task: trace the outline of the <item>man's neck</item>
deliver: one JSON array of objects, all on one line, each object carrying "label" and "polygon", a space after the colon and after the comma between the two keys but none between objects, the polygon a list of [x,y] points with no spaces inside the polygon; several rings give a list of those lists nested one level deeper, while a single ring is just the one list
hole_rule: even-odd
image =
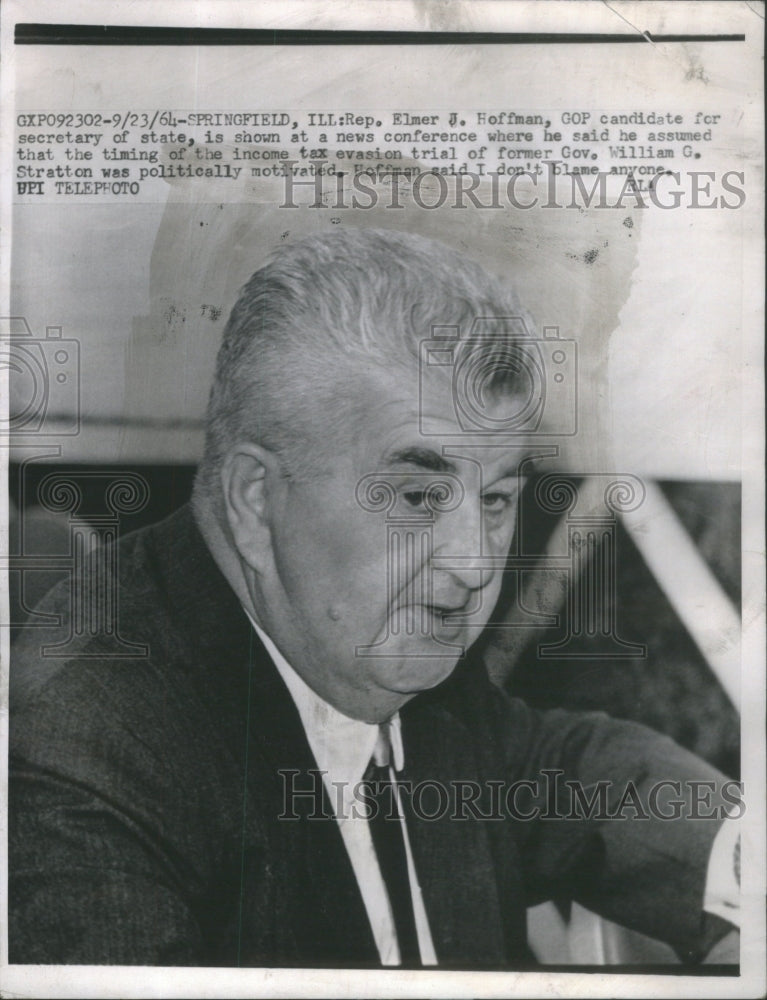
[{"label": "man's neck", "polygon": [[195,521],[204,541],[220,571],[249,615],[258,620],[239,558],[234,550],[216,516],[206,505],[194,504],[193,511]]}]

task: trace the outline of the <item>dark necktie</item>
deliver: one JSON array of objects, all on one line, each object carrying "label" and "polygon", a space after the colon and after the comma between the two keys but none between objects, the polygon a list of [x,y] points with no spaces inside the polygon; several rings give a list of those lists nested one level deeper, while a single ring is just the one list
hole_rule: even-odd
[{"label": "dark necktie", "polygon": [[371,814],[368,820],[374,847],[383,879],[390,901],[402,964],[411,967],[421,965],[421,960],[408,872],[406,851],[402,825],[397,806],[396,787],[392,782],[389,764],[391,753],[387,727],[384,723],[381,728],[381,735],[376,754],[369,764],[364,776],[366,795],[371,804]]}]

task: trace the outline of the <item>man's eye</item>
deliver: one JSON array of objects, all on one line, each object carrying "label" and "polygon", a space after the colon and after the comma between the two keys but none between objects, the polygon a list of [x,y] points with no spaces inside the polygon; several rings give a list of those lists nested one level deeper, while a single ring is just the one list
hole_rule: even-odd
[{"label": "man's eye", "polygon": [[500,492],[485,493],[482,497],[482,505],[484,510],[491,513],[502,513],[512,505],[514,498],[513,494]]}]

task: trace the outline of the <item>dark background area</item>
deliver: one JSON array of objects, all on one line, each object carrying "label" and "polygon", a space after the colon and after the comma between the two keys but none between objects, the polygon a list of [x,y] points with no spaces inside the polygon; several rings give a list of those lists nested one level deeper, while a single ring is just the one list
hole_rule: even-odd
[{"label": "dark background area", "polygon": [[[647,645],[646,659],[588,659],[589,639],[574,644],[571,651],[581,653],[584,659],[542,659],[536,655],[537,637],[524,648],[510,678],[509,689],[533,705],[544,708],[557,706],[589,710],[603,710],[614,716],[639,721],[669,735],[734,778],[740,775],[739,716],[623,526],[618,520],[616,544],[618,569],[614,611],[621,639]],[[740,485],[723,483],[660,482],[661,489],[730,601],[740,610]],[[534,504],[532,488],[527,488],[523,502],[530,508],[525,521],[528,531],[541,533],[530,547],[537,552],[554,527],[555,518],[540,511]],[[546,629],[545,642],[554,642],[564,634],[563,628]]]}]

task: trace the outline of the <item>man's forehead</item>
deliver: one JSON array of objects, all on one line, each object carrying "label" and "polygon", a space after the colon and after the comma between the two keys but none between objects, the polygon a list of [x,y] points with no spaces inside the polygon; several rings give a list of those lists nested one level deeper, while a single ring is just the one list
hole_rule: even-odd
[{"label": "man's forehead", "polygon": [[[462,476],[480,474],[484,480],[489,476],[515,475],[531,455],[531,442],[526,439],[508,435],[496,434],[487,435],[458,432],[457,428],[451,424],[435,421],[433,426],[435,433],[425,433],[423,428],[404,421],[398,426],[393,434],[386,437],[387,445],[380,449],[372,463],[382,470],[415,470],[433,474],[450,473]],[[368,467],[373,459],[373,452],[368,452]]]},{"label": "man's forehead", "polygon": [[[462,432],[458,416],[460,396],[450,371],[444,367],[426,371],[415,364],[387,369],[377,365],[365,370],[355,382],[355,391],[361,392],[364,403],[383,430],[397,422],[414,421],[426,435],[432,425],[447,434],[451,426],[457,434]],[[511,392],[500,390],[486,397],[485,404],[492,409],[512,409],[517,405]]]},{"label": "man's forehead", "polygon": [[[499,431],[497,422],[485,429],[467,431],[459,419],[452,380],[445,371],[436,371],[420,377],[417,368],[403,367],[395,371],[377,366],[361,373],[348,390],[358,401],[346,431],[354,442],[355,466],[361,472],[398,468],[416,468],[437,473],[457,471],[463,462],[464,471],[479,464],[486,472],[504,465],[513,469],[522,462],[530,447],[527,436]],[[511,393],[499,392],[488,400],[488,413],[498,420],[518,409],[519,404]]]},{"label": "man's forehead", "polygon": [[395,438],[404,433],[412,433],[425,442],[439,438],[451,440],[459,438],[474,446],[484,443],[501,443],[506,441],[513,447],[522,435],[504,429],[520,410],[520,399],[515,393],[503,388],[486,392],[481,400],[488,422],[467,428],[462,417],[462,402],[450,377],[441,371],[424,377],[405,373],[384,373],[377,376],[367,388],[365,399],[365,411],[369,418],[369,429],[382,440],[388,437]]}]

